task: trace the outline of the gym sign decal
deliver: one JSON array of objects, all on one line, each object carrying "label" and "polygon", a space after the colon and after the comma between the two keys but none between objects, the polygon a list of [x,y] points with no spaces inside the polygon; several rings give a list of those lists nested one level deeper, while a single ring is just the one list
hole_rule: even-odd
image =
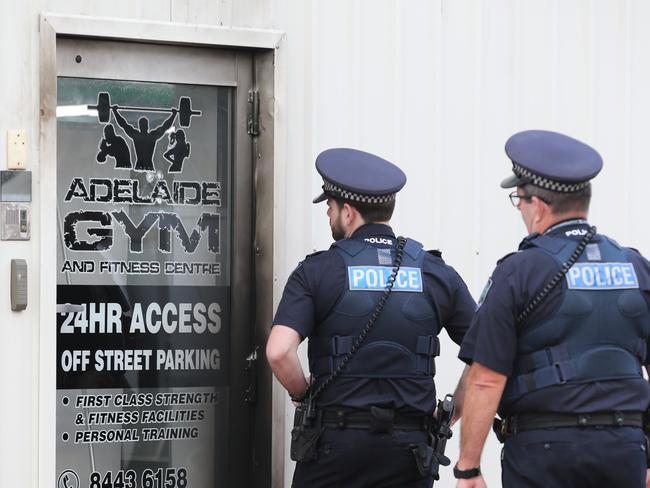
[{"label": "gym sign decal", "polygon": [[[184,181],[177,179],[166,180],[160,166],[170,175],[180,175],[191,154],[190,144],[185,129],[189,128],[193,117],[201,117],[202,111],[193,109],[190,97],[180,97],[177,108],[123,106],[111,104],[110,93],[99,92],[96,105],[87,106],[97,110],[99,122],[103,124],[103,132],[95,159],[98,164],[113,163],[116,170],[129,170],[130,179],[120,172],[115,178],[75,176],[62,194],[65,202],[79,202],[78,210],[66,213],[63,220],[63,240],[67,249],[74,251],[108,252],[116,242],[117,229],[121,229],[128,239],[129,253],[143,253],[143,238],[152,230],[158,230],[158,252],[172,253],[172,240],[178,240],[185,253],[192,254],[197,250],[201,241],[205,242],[205,250],[216,255],[220,253],[219,239],[220,215],[205,207],[221,208],[221,186],[219,181]],[[122,112],[159,113],[169,114],[160,125],[153,128],[148,117],[142,116],[134,126],[123,117]],[[163,154],[164,162],[154,161],[157,143],[169,133],[168,146]],[[155,211],[140,213],[138,219],[128,210],[128,206],[157,206]],[[177,213],[173,207],[168,210],[164,206],[200,206],[202,211]],[[89,272],[74,261],[67,261],[62,271]],[[97,204],[111,206],[108,210],[97,209]],[[93,204],[93,210],[83,209],[84,204]],[[181,128],[175,130],[172,125],[177,120]],[[192,223],[182,222],[192,215]]]},{"label": "gym sign decal", "polygon": [[[155,171],[153,157],[157,143],[172,126],[177,116],[181,127],[189,128],[192,116],[201,116],[202,112],[192,109],[190,97],[181,97],[178,108],[139,107],[111,105],[109,92],[99,92],[97,105],[89,105],[88,109],[97,109],[99,122],[104,123],[104,135],[99,144],[99,150],[96,159],[99,164],[106,162],[107,156],[114,158],[116,168],[125,169],[132,169],[136,171]],[[182,128],[170,133],[169,146],[163,156],[170,164],[168,171],[172,173],[181,173],[184,160],[190,156],[190,144],[186,139],[186,134]],[[164,122],[154,129],[150,127],[149,119],[145,117],[139,118],[137,127],[130,125],[120,112],[124,111],[143,112],[161,112],[170,114]],[[111,122],[111,112],[116,123],[132,141],[135,151],[136,160],[133,165],[129,148],[124,138],[116,133],[115,126]]]}]

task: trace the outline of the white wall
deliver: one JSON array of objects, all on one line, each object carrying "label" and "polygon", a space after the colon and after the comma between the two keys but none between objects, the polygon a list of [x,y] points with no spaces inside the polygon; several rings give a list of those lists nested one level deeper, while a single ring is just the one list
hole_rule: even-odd
[{"label": "white wall", "polygon": [[[409,176],[393,222],[398,232],[418,238],[429,248],[440,248],[446,261],[457,268],[476,297],[499,256],[513,250],[525,231],[498,183],[510,170],[502,148],[507,136],[520,129],[543,128],[564,131],[593,144],[605,158],[605,169],[595,181],[592,221],[601,230],[650,256],[650,228],[647,224],[646,189],[650,168],[645,159],[650,101],[650,61],[646,54],[649,41],[650,4],[642,0],[198,0],[15,0],[4,2],[0,42],[3,47],[3,74],[0,78],[0,167],[4,167],[6,129],[25,128],[29,138],[29,169],[34,170],[33,237],[30,242],[0,242],[0,419],[0,471],[6,486],[51,486],[49,478],[37,485],[38,445],[39,267],[39,68],[38,15],[40,11],[241,27],[273,28],[285,31],[276,124],[283,161],[275,163],[284,170],[277,175],[276,230],[277,293],[291,270],[306,253],[328,246],[330,238],[323,207],[309,204],[321,184],[312,166],[318,152],[331,146],[351,146],[374,152],[398,163]],[[29,264],[29,306],[25,312],[12,313],[9,304],[9,259],[26,258]],[[452,390],[460,370],[455,347],[445,342],[437,379],[440,393]],[[490,440],[483,464],[490,486],[499,486],[498,445]],[[438,486],[454,486],[448,469]],[[456,455],[456,438],[449,444],[452,458]],[[293,468],[287,463],[287,487]]]},{"label": "white wall", "polygon": [[[423,241],[427,247],[442,249],[444,258],[461,273],[476,298],[499,257],[515,249],[525,232],[518,212],[511,207],[499,182],[511,172],[502,147],[513,132],[533,128],[562,131],[593,144],[605,158],[605,169],[595,181],[591,221],[602,231],[650,256],[650,232],[644,195],[650,168],[645,162],[644,136],[650,128],[645,115],[649,110],[650,60],[642,54],[650,39],[646,26],[650,18],[650,4],[640,1],[545,0],[541,1],[487,0],[406,1],[378,0],[293,2],[290,17],[276,19],[273,27],[287,31],[288,64],[289,99],[287,104],[289,168],[286,185],[293,190],[284,204],[286,220],[286,259],[279,271],[282,283],[297,261],[309,252],[329,246],[330,237],[323,206],[309,206],[322,183],[311,165],[316,155],[325,148],[346,145],[375,152],[401,165],[410,180],[399,196],[394,225],[397,231]],[[447,340],[438,361],[439,394],[453,390],[461,369],[456,346]],[[500,446],[491,435],[482,462],[489,486],[500,487]],[[455,486],[449,469],[445,470],[439,487]],[[457,435],[448,446],[453,460],[457,455]]]}]

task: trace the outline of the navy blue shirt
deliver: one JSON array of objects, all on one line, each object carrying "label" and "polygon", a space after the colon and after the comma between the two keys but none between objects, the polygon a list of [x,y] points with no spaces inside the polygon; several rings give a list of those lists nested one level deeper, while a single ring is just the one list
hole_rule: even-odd
[{"label": "navy blue shirt", "polygon": [[[315,334],[318,327],[330,313],[348,287],[346,267],[340,254],[334,249],[310,255],[298,265],[289,278],[273,321],[273,325],[284,325],[296,330],[303,339]],[[469,326],[476,305],[461,277],[436,254],[426,253],[422,269],[425,292],[435,311],[436,319],[431,321],[431,334],[437,336],[444,327],[453,341],[460,344]],[[424,388],[410,380],[342,378],[336,379],[326,391],[319,404],[363,408],[371,404],[389,405],[396,409],[413,410],[430,413],[435,405],[435,391],[431,396],[432,380],[430,389]],[[395,247],[396,237],[389,226],[381,224],[366,224],[355,231],[352,238],[385,247]]]},{"label": "navy blue shirt", "polygon": [[[541,322],[556,312],[561,305],[567,288],[565,279],[549,293],[548,298],[518,327],[515,319],[528,303],[536,296],[558,271],[559,267],[553,257],[536,247],[526,248],[526,240],[532,238],[534,234],[521,241],[519,252],[510,254],[499,261],[479,301],[479,307],[461,347],[459,358],[468,363],[475,361],[503,375],[511,376],[517,353],[518,328]],[[650,387],[646,381],[641,386],[637,380],[619,380],[577,384],[568,384],[552,386],[531,392],[509,404],[502,402],[499,409],[500,416],[529,412],[574,412],[578,413],[615,410],[644,411],[650,403]],[[633,249],[627,248],[626,253],[635,270],[641,290],[650,308],[650,262]],[[564,234],[578,244],[589,226],[584,220],[574,220],[557,224],[545,233],[549,236]],[[646,365],[650,360],[650,353],[646,357]]]}]

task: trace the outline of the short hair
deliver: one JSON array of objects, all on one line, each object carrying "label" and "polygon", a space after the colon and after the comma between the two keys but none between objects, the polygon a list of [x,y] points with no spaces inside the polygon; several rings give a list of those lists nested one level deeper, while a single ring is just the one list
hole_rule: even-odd
[{"label": "short hair", "polygon": [[585,187],[575,192],[558,192],[542,188],[526,182],[522,187],[525,194],[532,196],[536,196],[545,202],[550,206],[553,213],[559,214],[571,211],[588,212],[591,198],[591,183],[587,183]]},{"label": "short hair", "polygon": [[332,197],[336,202],[339,208],[342,208],[345,202],[356,209],[366,223],[382,222],[386,222],[390,220],[394,211],[395,205],[395,199],[381,203],[363,203],[335,197]]}]

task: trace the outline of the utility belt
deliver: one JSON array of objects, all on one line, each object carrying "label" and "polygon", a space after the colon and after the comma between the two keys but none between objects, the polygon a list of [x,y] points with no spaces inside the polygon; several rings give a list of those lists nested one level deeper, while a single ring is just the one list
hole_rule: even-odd
[{"label": "utility belt", "polygon": [[521,414],[509,416],[504,419],[494,419],[493,429],[502,444],[505,439],[525,431],[548,428],[606,426],[616,427],[629,426],[643,428],[643,412],[631,412],[615,411],[613,412],[600,412],[580,414],[549,413]]},{"label": "utility belt", "polygon": [[401,414],[392,409],[387,409],[374,406],[371,406],[369,411],[355,411],[339,409],[323,409],[320,420],[322,426],[326,427],[342,429],[366,429],[372,432],[390,432],[393,430],[416,431],[428,431],[433,421],[433,416],[421,415],[417,416]]},{"label": "utility belt", "polygon": [[447,440],[452,436],[451,425],[454,413],[453,395],[447,395],[444,400],[439,401],[437,405],[437,418],[427,414],[409,415],[399,413],[392,409],[370,406],[369,410],[362,411],[331,408],[316,409],[312,401],[308,400],[297,407],[294,422],[290,452],[292,461],[309,462],[317,459],[317,446],[320,435],[326,427],[341,429],[363,429],[373,433],[389,433],[395,430],[410,431],[427,433],[420,443],[408,446],[414,457],[419,473],[422,477],[430,477],[434,480],[439,480],[439,466],[449,466],[450,461],[444,454]]}]

